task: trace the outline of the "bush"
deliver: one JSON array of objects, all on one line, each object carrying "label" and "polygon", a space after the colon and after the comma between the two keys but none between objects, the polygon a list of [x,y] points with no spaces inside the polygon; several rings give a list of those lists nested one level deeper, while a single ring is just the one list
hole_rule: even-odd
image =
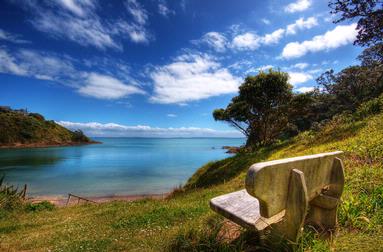
[{"label": "bush", "polygon": [[383,95],[381,95],[381,96],[364,103],[358,108],[357,112],[357,116],[360,118],[364,118],[369,116],[370,115],[374,115],[379,113],[383,111]]},{"label": "bush", "polygon": [[25,208],[26,211],[31,212],[36,212],[45,210],[52,211],[54,208],[55,210],[55,205],[51,203],[48,201],[41,201],[43,202],[35,203],[28,203]]},{"label": "bush", "polygon": [[4,182],[5,177],[4,175],[0,177],[0,210],[11,211],[20,207],[23,203],[23,198],[25,194],[25,189],[23,190],[19,190],[16,186],[16,188],[12,185],[6,185]]}]

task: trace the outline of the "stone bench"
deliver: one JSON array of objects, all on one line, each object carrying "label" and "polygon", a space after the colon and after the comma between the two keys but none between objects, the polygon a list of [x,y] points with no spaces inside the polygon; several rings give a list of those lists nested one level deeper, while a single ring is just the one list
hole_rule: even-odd
[{"label": "stone bench", "polygon": [[341,159],[342,151],[328,153],[323,153],[315,155],[297,157],[253,164],[248,171],[245,183],[246,189],[224,195],[211,199],[210,205],[213,210],[243,227],[257,231],[261,231],[271,226],[273,231],[294,243],[298,238],[299,233],[305,223],[309,223],[325,230],[334,230],[336,222],[337,208],[344,187],[344,171]]}]

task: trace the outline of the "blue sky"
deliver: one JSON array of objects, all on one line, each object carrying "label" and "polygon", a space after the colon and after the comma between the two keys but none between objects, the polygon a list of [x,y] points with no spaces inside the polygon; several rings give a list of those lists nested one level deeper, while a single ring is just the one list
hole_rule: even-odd
[{"label": "blue sky", "polygon": [[0,19],[0,105],[8,105],[14,108],[27,108],[72,129],[82,129],[91,136],[157,136],[164,137],[187,136],[241,136],[238,132],[223,123],[214,121],[210,113],[216,108],[225,107],[237,91],[238,87],[245,77],[271,67],[280,69],[290,74],[290,81],[296,92],[306,92],[316,85],[315,79],[324,71],[331,68],[338,71],[347,66],[357,64],[356,57],[362,49],[352,45],[356,35],[354,22],[333,24],[326,1],[300,0],[278,1],[232,0],[151,0],[143,1],[133,0],[111,1],[89,0],[1,0]]}]

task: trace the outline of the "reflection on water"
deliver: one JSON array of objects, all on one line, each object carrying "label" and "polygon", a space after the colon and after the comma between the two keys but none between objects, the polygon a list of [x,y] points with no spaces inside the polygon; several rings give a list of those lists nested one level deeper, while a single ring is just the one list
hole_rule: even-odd
[{"label": "reflection on water", "polygon": [[6,173],[7,182],[21,185],[25,183],[29,185],[29,193],[33,195],[63,195],[70,192],[85,195],[103,195],[126,194],[159,193],[168,191],[187,180],[197,168],[209,161],[221,159],[228,156],[221,147],[225,145],[238,146],[244,143],[244,139],[223,139],[219,138],[179,139],[130,138],[100,138],[101,144],[81,146],[28,149],[16,149],[0,150],[0,173]]}]

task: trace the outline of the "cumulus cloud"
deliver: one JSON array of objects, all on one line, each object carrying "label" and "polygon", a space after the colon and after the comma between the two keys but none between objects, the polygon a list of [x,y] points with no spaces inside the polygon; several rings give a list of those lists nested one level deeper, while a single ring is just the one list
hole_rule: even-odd
[{"label": "cumulus cloud", "polygon": [[348,25],[340,25],[322,35],[318,35],[309,40],[301,42],[292,42],[287,44],[284,48],[281,55],[284,59],[296,58],[300,57],[310,52],[326,51],[340,47],[352,43],[355,39],[357,34],[356,27],[356,23]]},{"label": "cumulus cloud", "polygon": [[268,45],[278,43],[283,36],[285,32],[285,30],[281,28],[282,29],[278,29],[271,33],[260,36],[252,32],[248,32],[241,34],[238,35],[233,38],[231,45],[231,47],[240,50],[254,50],[258,49],[261,45]]},{"label": "cumulus cloud", "polygon": [[241,34],[234,37],[232,43],[232,47],[242,50],[245,49],[254,50],[260,47],[261,43],[261,38],[257,35],[253,33],[249,32],[243,34]]},{"label": "cumulus cloud", "polygon": [[305,20],[304,18],[301,18],[295,21],[295,23],[288,25],[286,29],[286,34],[290,35],[291,34],[296,34],[298,30],[309,29],[310,29],[313,27],[318,25],[318,23],[317,18],[313,17],[310,17]]},{"label": "cumulus cloud", "polygon": [[269,34],[267,34],[263,37],[261,38],[261,42],[266,45],[278,43],[283,36],[285,31],[285,30],[281,28],[282,29],[278,29],[273,32]]},{"label": "cumulus cloud", "polygon": [[285,5],[284,11],[290,13],[300,12],[305,10],[309,8],[310,7],[312,3],[311,0],[298,0],[296,1],[291,3],[286,6]]},{"label": "cumulus cloud", "polygon": [[173,118],[178,116],[175,114],[169,113],[171,114],[167,114],[167,117],[173,117]]},{"label": "cumulus cloud", "polygon": [[201,42],[204,42],[215,50],[219,52],[222,52],[226,50],[227,43],[227,39],[226,38],[222,33],[216,32],[208,32],[202,37]]},{"label": "cumulus cloud", "polygon": [[83,95],[93,97],[100,99],[119,99],[127,96],[133,94],[144,94],[144,91],[143,91],[137,87],[131,85],[127,85],[123,83],[119,80],[110,76],[100,74],[96,73],[90,73],[87,78],[86,84],[78,89],[78,92]]},{"label": "cumulus cloud", "polygon": [[288,72],[289,76],[289,82],[294,86],[299,84],[304,83],[314,78],[313,77],[311,74],[302,72]]},{"label": "cumulus cloud", "polygon": [[108,123],[104,124],[96,122],[80,123],[76,122],[62,121],[58,121],[57,123],[67,128],[74,130],[80,129],[90,136],[103,137],[244,137],[240,132],[232,130],[223,131],[206,128],[191,127],[169,128],[165,128],[153,127],[144,125],[130,126],[113,123]]},{"label": "cumulus cloud", "polygon": [[167,65],[156,67],[156,68],[151,75],[154,87],[154,93],[151,98],[151,102],[168,104],[171,103],[184,103],[224,94],[234,93],[238,91],[238,87],[240,80],[231,74],[229,70],[220,66],[220,64],[213,58],[207,55],[193,54],[184,54],[177,58],[171,63]]}]

